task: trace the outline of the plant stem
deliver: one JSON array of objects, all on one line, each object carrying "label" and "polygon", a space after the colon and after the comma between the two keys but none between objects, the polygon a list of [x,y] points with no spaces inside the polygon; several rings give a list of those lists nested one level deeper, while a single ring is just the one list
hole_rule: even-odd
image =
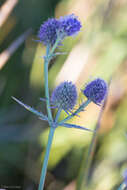
[{"label": "plant stem", "polygon": [[[59,42],[58,41],[60,40],[57,40],[57,41],[51,50],[50,52],[50,46],[47,46],[46,51],[46,55],[44,61],[44,74],[45,90],[46,104],[48,116],[49,126],[50,124],[50,129],[48,139],[47,148],[46,146],[46,151],[45,155],[42,169],[41,174],[40,182],[38,190],[43,190],[44,186],[45,179],[47,168],[49,157],[51,147],[53,139],[54,134],[56,127],[51,126],[53,121],[53,120],[50,104],[49,90],[48,83],[48,66],[51,58]],[[60,111],[57,112],[59,112],[56,119],[57,120],[60,113]]]},{"label": "plant stem", "polygon": [[48,55],[49,57],[50,46],[47,46],[46,53],[46,58],[44,64],[44,76],[45,86],[45,90],[46,104],[48,115],[48,117],[49,121],[53,121],[51,110],[50,105],[49,91],[48,84],[48,66],[49,62]]},{"label": "plant stem", "polygon": [[81,112],[84,108],[88,106],[88,104],[92,101],[88,99],[87,98],[86,102],[83,103],[75,112],[68,116],[63,120],[60,122],[61,124],[64,123],[64,122],[69,120],[76,115]]},{"label": "plant stem", "polygon": [[57,47],[61,40],[61,39],[62,38],[58,37],[50,52],[51,57]]},{"label": "plant stem", "polygon": [[[44,75],[45,89],[46,105],[47,109],[48,117],[49,124],[52,125],[50,124],[53,120],[52,115],[50,104],[49,92],[48,83],[48,65],[50,60],[49,58],[50,46],[47,46],[45,59],[44,60]],[[54,129],[51,125],[50,127],[49,135],[48,137],[48,141],[46,149],[46,151],[45,155],[42,169],[41,173],[40,182],[38,189],[39,190],[43,190],[44,186],[45,179],[47,168],[49,157],[49,155],[51,147],[54,134],[55,128]]]},{"label": "plant stem", "polygon": [[60,41],[60,38],[58,38],[55,43],[53,47],[52,47],[50,51],[50,46],[51,45],[47,46],[46,51],[46,55],[44,61],[44,74],[45,88],[46,105],[48,114],[48,117],[49,121],[53,121],[51,109],[50,104],[49,92],[48,83],[48,65],[52,57],[54,52],[58,45]]},{"label": "plant stem", "polygon": [[49,157],[49,155],[52,143],[55,130],[55,128],[51,127],[50,128],[48,139],[48,143],[47,144],[45,156],[42,169],[41,174],[40,182],[38,190],[43,190],[44,186],[45,179],[47,168]]},{"label": "plant stem", "polygon": [[55,122],[57,122],[61,113],[62,109],[60,108],[58,108],[55,119]]}]

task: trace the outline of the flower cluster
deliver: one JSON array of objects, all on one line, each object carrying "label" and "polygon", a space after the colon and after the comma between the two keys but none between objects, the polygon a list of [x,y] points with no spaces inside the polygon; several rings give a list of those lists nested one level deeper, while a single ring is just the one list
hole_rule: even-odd
[{"label": "flower cluster", "polygon": [[[56,108],[60,108],[66,111],[71,111],[74,107],[77,101],[77,93],[76,86],[71,82],[66,81],[64,82],[63,82],[55,88],[53,92],[52,91],[51,102]],[[104,99],[107,93],[107,85],[105,81],[102,79],[98,78],[92,81],[93,82],[88,83],[83,91],[84,95],[90,100],[97,104],[100,104]]]},{"label": "flower cluster", "polygon": [[53,18],[49,19],[41,25],[40,29],[38,33],[38,37],[40,41],[44,43],[44,45],[49,45],[53,46],[59,36],[61,42],[65,37],[74,35],[78,32],[80,31],[81,25],[80,21],[77,18],[74,14],[70,14],[72,15],[63,16],[65,17],[60,17],[60,19],[57,19]]},{"label": "flower cluster", "polygon": [[55,88],[53,92],[51,97],[51,101],[54,106],[58,108],[60,108],[66,111],[71,111],[75,105],[77,100],[77,90],[75,85],[71,82],[66,81],[64,82],[63,82]]},{"label": "flower cluster", "polygon": [[107,93],[107,85],[105,81],[102,79],[98,78],[92,81],[93,82],[88,83],[83,91],[83,93],[88,99],[92,101],[96,104],[100,104],[105,97]]}]

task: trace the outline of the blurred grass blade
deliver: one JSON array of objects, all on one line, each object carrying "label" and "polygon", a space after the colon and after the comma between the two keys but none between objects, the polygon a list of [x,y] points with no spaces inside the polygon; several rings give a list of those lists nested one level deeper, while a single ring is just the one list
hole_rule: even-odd
[{"label": "blurred grass blade", "polygon": [[88,181],[90,169],[94,154],[97,142],[97,138],[98,132],[100,128],[101,124],[101,122],[100,124],[102,116],[107,100],[107,94],[105,98],[105,99],[101,108],[98,118],[97,124],[96,124],[95,128],[91,141],[90,145],[88,149],[88,153],[86,157],[83,157],[81,166],[77,182],[76,189],[77,190],[83,190],[88,188]]},{"label": "blurred grass blade", "polygon": [[8,48],[1,53],[0,54],[0,69],[2,69],[4,65],[5,65],[8,60],[19,47],[26,39],[32,32],[32,29],[31,28],[26,31],[15,40]]},{"label": "blurred grass blade", "polygon": [[1,28],[3,24],[4,24],[8,17],[11,13],[13,9],[16,5],[18,2],[18,0],[7,0],[3,5],[0,10],[0,26]]}]

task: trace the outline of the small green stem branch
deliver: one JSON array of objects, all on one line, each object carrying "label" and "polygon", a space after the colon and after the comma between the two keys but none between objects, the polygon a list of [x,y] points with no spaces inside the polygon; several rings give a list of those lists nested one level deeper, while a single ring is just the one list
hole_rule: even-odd
[{"label": "small green stem branch", "polygon": [[48,84],[48,67],[49,61],[50,61],[48,57],[49,55],[50,50],[50,46],[47,46],[46,55],[46,57],[44,63],[44,76],[45,86],[45,90],[46,104],[48,115],[48,117],[49,121],[53,121],[51,110],[50,105],[49,91]]},{"label": "small green stem branch", "polygon": [[88,99],[87,98],[86,102],[83,103],[75,112],[68,116],[63,120],[60,122],[61,124],[69,120],[73,117],[77,115],[79,113],[86,107],[88,106],[88,104],[92,101]]},{"label": "small green stem branch", "polygon": [[103,112],[106,104],[107,98],[105,98],[105,100],[100,111],[97,123],[95,129],[95,130],[92,137],[91,142],[89,147],[88,152],[86,159],[83,159],[82,162],[80,171],[79,176],[77,181],[77,185],[76,190],[81,190],[87,188],[88,184],[88,181],[90,169],[93,157],[95,150],[97,140],[98,132],[100,128],[100,124]]},{"label": "small green stem branch", "polygon": [[55,43],[50,52],[50,56],[52,56],[54,52],[61,40],[61,39],[62,38],[58,37]]},{"label": "small green stem branch", "polygon": [[60,108],[58,108],[55,119],[55,122],[57,122],[61,113],[62,109]]},{"label": "small green stem branch", "polygon": [[48,114],[48,118],[51,123],[53,120],[51,111],[50,102],[49,94],[48,81],[48,67],[49,63],[53,56],[53,54],[58,45],[60,41],[60,38],[58,38],[55,43],[53,47],[50,49],[50,46],[47,46],[46,51],[46,55],[44,61],[44,74],[45,88],[46,105]]},{"label": "small green stem branch", "polygon": [[52,143],[55,130],[55,128],[51,127],[50,128],[50,132],[49,133],[47,146],[44,160],[42,169],[41,174],[40,182],[38,190],[43,190],[44,186],[45,179],[47,168],[49,157],[49,155],[51,148]]}]

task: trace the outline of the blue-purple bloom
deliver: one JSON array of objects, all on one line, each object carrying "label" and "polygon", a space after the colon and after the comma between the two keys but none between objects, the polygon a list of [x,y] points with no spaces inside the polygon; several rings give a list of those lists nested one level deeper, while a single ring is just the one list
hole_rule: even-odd
[{"label": "blue-purple bloom", "polygon": [[60,17],[61,27],[61,29],[65,36],[71,36],[76,34],[80,31],[81,25],[81,23],[80,22],[74,14],[70,14],[72,15],[63,16],[65,17]]},{"label": "blue-purple bloom", "polygon": [[38,37],[40,42],[43,42],[45,46],[49,45],[53,46],[55,43],[58,37],[60,38],[60,43],[65,37],[74,35],[78,33],[80,31],[81,25],[80,21],[77,18],[74,14],[70,14],[72,15],[63,16],[65,17],[60,17],[60,19],[57,19],[53,18],[49,19],[42,24],[38,33]]},{"label": "blue-purple bloom", "polygon": [[66,111],[71,111],[74,107],[77,101],[77,90],[75,85],[71,82],[66,81],[64,82],[63,82],[55,88],[52,94],[51,98],[51,102],[56,108],[60,108]]},{"label": "blue-purple bloom", "polygon": [[88,99],[92,101],[96,104],[100,104],[104,99],[107,93],[107,88],[108,90],[106,82],[102,79],[100,78],[98,78],[92,81],[93,82],[88,83],[83,91],[83,93]]},{"label": "blue-purple bloom", "polygon": [[58,31],[60,27],[60,23],[59,20],[55,19],[56,18],[52,18],[50,19],[49,19],[42,24],[38,33],[38,39],[39,37],[40,41],[44,43],[44,45],[48,45],[50,44],[51,46],[54,45],[55,41],[56,43],[57,35],[57,31]]}]

